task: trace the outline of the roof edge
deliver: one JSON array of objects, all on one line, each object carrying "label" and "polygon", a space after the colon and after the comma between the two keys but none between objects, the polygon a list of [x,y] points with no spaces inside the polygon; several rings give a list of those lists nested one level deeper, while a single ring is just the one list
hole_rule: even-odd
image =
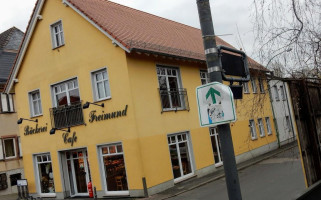
[{"label": "roof edge", "polygon": [[17,74],[19,70],[23,59],[30,41],[32,35],[38,20],[38,16],[42,10],[45,0],[38,0],[35,7],[31,17],[22,42],[14,64],[10,74],[7,82],[4,89],[4,92],[8,94],[11,90],[13,86],[14,81],[16,78]]},{"label": "roof edge", "polygon": [[123,41],[117,40],[114,36],[113,38],[112,33],[108,33],[108,30],[105,30],[94,21],[85,14],[79,9],[67,0],[62,0],[63,4],[67,5],[68,6],[74,10],[77,13],[81,16],[96,28],[110,39],[111,39],[113,43],[114,43],[120,47],[125,51],[128,53],[130,53],[130,48],[129,50],[127,43],[126,45]]}]

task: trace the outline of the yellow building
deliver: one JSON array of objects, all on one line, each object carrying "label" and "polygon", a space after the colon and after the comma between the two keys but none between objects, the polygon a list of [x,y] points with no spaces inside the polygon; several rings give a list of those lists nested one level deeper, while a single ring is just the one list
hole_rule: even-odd
[{"label": "yellow building", "polygon": [[[39,123],[24,121],[20,128],[26,178],[28,179],[29,191],[43,197],[55,197],[59,199],[78,196],[88,196],[87,184],[90,180],[97,189],[98,197],[123,195],[132,197],[144,195],[144,178],[149,195],[162,191],[181,181],[195,176],[200,177],[212,172],[222,165],[222,159],[219,152],[219,140],[215,129],[200,128],[196,104],[195,88],[203,83],[207,82],[206,66],[200,30],[108,1],[94,0],[38,0],[32,16],[14,69],[6,87],[6,92],[16,91],[18,117],[37,119]],[[244,99],[235,101],[238,121],[231,125],[237,163],[278,147],[274,129],[272,113],[267,90],[266,80],[253,78],[251,93],[248,84],[244,86],[245,90]],[[264,74],[265,69],[250,59],[252,74]],[[217,38],[219,44],[228,45],[227,43]]]}]

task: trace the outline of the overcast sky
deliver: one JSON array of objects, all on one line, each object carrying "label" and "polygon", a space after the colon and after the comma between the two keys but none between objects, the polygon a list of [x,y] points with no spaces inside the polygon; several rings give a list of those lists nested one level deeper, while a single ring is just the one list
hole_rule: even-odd
[{"label": "overcast sky", "polygon": [[[242,48],[246,50],[247,54],[251,56],[254,42],[253,40],[252,27],[250,16],[251,4],[253,0],[210,0],[215,30],[216,35],[231,34],[233,35],[220,37],[237,48]],[[197,9],[196,0],[111,0],[115,2],[150,13],[198,28],[200,27]],[[25,32],[25,30],[36,1],[37,0],[0,0],[0,33],[14,26]],[[240,37],[237,35],[239,31]]]}]

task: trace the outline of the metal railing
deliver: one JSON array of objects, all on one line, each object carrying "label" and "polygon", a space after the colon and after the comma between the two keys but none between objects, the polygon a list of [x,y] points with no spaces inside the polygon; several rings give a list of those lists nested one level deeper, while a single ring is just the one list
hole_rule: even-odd
[{"label": "metal railing", "polygon": [[70,105],[58,106],[60,107],[52,108],[50,109],[51,123],[52,127],[55,128],[65,128],[84,124],[83,110],[81,101]]},{"label": "metal railing", "polygon": [[163,89],[160,89],[159,87],[160,101],[161,99],[162,112],[167,111],[188,110],[189,112],[189,104],[188,99],[187,92],[185,88]]}]

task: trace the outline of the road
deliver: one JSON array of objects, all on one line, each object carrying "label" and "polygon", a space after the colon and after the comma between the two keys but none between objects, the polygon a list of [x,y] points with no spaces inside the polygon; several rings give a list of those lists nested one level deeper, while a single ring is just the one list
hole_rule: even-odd
[{"label": "road", "polygon": [[[239,171],[239,176],[243,200],[288,200],[293,199],[303,192],[305,189],[305,183],[301,163],[297,147],[295,147],[266,160]],[[175,197],[169,199],[173,200],[205,200],[209,199],[224,200],[228,200],[228,197],[224,178],[223,178],[207,184],[203,186],[187,192]]]}]

